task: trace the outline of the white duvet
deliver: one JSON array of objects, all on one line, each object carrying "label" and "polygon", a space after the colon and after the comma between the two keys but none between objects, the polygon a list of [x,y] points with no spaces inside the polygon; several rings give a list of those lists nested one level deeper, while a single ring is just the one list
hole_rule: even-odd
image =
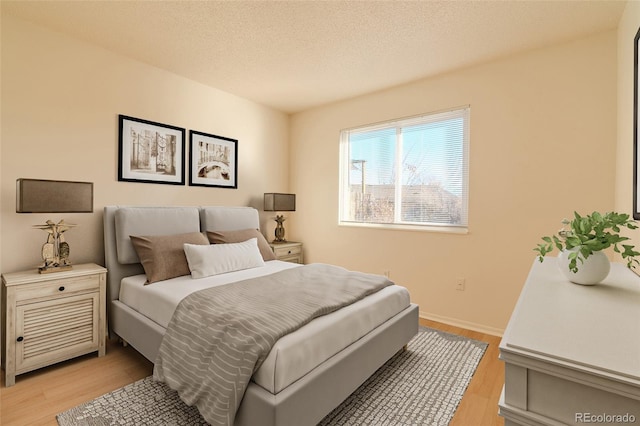
[{"label": "white duvet", "polygon": [[[387,287],[380,291],[336,312],[318,318],[296,331],[280,339],[275,345],[265,361],[253,377],[253,381],[272,393],[277,393],[308,373],[320,364],[410,305],[409,292],[403,287],[395,285]],[[143,274],[122,279],[119,300],[166,328],[178,303],[190,293],[206,288],[228,284],[233,282],[274,273],[282,270],[300,266],[293,263],[278,261],[267,261],[263,267],[249,269],[197,279],[185,276],[145,285],[146,278]]]}]

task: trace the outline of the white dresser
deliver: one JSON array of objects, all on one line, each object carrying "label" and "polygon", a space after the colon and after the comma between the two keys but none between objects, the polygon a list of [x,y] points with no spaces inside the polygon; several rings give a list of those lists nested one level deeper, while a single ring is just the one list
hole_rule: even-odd
[{"label": "white dresser", "polygon": [[516,425],[607,424],[640,424],[640,278],[622,264],[613,263],[609,276],[600,285],[584,286],[570,283],[559,270],[554,257],[547,257],[543,263],[535,260],[500,345],[500,359],[505,362],[505,384],[499,405],[499,414],[504,417],[506,426]]}]

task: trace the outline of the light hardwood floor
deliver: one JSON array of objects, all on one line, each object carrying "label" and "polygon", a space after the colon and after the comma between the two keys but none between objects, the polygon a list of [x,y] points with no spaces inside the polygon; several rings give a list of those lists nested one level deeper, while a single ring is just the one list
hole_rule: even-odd
[{"label": "light hardwood floor", "polygon": [[[5,426],[14,426],[39,425],[56,426],[56,414],[149,375],[152,373],[152,364],[130,347],[125,347],[115,342],[110,342],[107,346],[107,356],[100,358],[95,355],[88,355],[16,377],[16,385],[8,388],[4,387],[4,373],[0,382],[0,425]],[[426,320],[421,320],[422,325],[461,335],[489,343],[488,348],[459,406],[450,426],[483,426],[504,425],[503,420],[497,414],[497,405],[504,379],[504,367],[502,362],[498,360],[498,346],[501,338]]]}]

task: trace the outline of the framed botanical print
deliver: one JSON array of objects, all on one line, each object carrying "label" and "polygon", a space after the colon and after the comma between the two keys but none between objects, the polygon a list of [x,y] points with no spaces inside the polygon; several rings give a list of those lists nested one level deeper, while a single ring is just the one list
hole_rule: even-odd
[{"label": "framed botanical print", "polygon": [[185,129],[164,124],[123,115],[119,115],[119,146],[118,169],[118,181],[124,181],[181,185],[185,184]]},{"label": "framed botanical print", "polygon": [[237,189],[238,140],[191,130],[190,133],[189,185],[196,186],[205,186]]}]

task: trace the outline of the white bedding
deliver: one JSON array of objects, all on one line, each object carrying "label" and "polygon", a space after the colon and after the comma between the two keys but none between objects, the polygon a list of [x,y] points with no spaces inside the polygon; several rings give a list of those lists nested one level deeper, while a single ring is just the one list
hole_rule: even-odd
[{"label": "white bedding", "polygon": [[[329,315],[317,318],[297,331],[282,338],[278,341],[263,364],[253,377],[253,381],[272,393],[277,393],[309,372],[318,365],[407,307],[410,303],[409,292],[403,287],[395,285],[384,288],[379,292]],[[162,326],[166,328],[178,303],[189,294],[202,289],[260,276],[271,274],[282,270],[300,266],[293,263],[278,261],[267,261],[264,267],[254,268],[194,280],[189,276],[179,277],[145,286],[146,277],[142,275],[131,276],[122,280],[119,300]]]}]

